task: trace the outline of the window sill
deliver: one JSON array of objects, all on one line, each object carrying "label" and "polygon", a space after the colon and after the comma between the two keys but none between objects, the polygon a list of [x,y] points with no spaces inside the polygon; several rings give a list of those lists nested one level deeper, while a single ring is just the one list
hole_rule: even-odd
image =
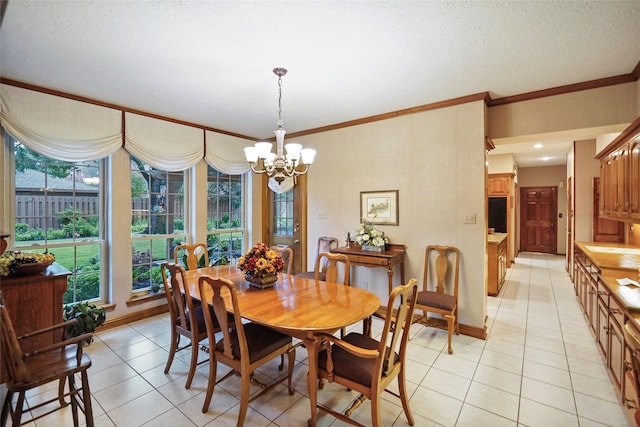
[{"label": "window sill", "polygon": [[152,301],[161,300],[165,300],[166,296],[164,292],[156,293],[151,294],[149,293],[137,295],[132,295],[130,299],[125,302],[128,307],[143,304]]}]

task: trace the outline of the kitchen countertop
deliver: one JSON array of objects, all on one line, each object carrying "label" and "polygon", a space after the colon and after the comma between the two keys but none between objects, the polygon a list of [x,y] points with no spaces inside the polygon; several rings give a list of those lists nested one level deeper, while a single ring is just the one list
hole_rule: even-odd
[{"label": "kitchen countertop", "polygon": [[[600,270],[599,275],[615,297],[630,311],[640,312],[640,287],[638,283],[639,278],[640,260],[640,248],[636,246],[616,243],[596,242],[575,242],[576,245],[593,263]],[[621,285],[618,280],[630,279],[636,282],[626,285]]]},{"label": "kitchen countertop", "polygon": [[497,233],[493,232],[495,233],[488,234],[488,243],[491,244],[496,244],[500,243],[507,237],[508,233]]},{"label": "kitchen countertop", "polygon": [[635,276],[640,268],[640,247],[625,244],[598,242],[575,242],[575,245],[579,247],[582,252],[598,267],[602,269],[613,269],[636,270]]}]

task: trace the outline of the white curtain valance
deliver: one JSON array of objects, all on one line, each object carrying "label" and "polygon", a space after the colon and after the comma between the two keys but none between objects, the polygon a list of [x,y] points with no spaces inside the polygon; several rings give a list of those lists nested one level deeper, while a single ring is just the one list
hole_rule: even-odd
[{"label": "white curtain valance", "polygon": [[248,146],[252,146],[255,142],[241,138],[213,132],[206,130],[206,148],[205,159],[207,163],[216,169],[224,173],[231,174],[242,174],[250,171],[250,167],[246,160],[244,153],[244,147]]},{"label": "white curtain valance", "polygon": [[75,162],[100,159],[114,153],[122,145],[121,122],[121,112],[116,110],[66,98],[4,84],[0,84],[0,124],[15,138],[31,149],[50,158]]},{"label": "white curtain valance", "polygon": [[[122,146],[122,111],[10,85],[0,84],[0,123],[11,135],[30,149],[51,158],[72,162],[95,160],[111,155]],[[208,164],[220,171],[229,174],[242,174],[251,170],[245,159],[243,148],[255,142],[241,138],[132,113],[125,113],[125,151],[158,169],[176,171],[188,169],[204,158]],[[206,153],[204,147],[206,134]]]},{"label": "white curtain valance", "polygon": [[135,157],[156,168],[169,171],[179,171],[187,169],[193,166],[204,157],[204,135],[202,129],[126,112],[125,119],[125,133],[126,137],[125,150]]}]

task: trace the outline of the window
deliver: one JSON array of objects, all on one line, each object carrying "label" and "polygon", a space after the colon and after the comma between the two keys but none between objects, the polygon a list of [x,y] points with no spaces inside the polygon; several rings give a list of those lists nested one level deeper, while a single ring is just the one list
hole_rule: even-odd
[{"label": "window", "polygon": [[70,303],[83,300],[102,300],[105,294],[106,274],[104,251],[105,246],[102,208],[103,204],[102,161],[70,162],[52,159],[36,153],[5,133],[5,140],[15,159],[15,212],[14,217],[15,249],[25,252],[52,252],[55,256],[56,262],[71,272],[63,303]]},{"label": "window", "polygon": [[185,216],[184,189],[184,171],[172,172],[159,170],[132,157],[132,172],[131,176],[132,194],[132,214],[131,229],[133,245],[132,250],[133,269],[132,274],[132,290],[136,292],[145,291],[156,292],[162,289],[162,278],[159,265],[166,260],[173,260],[173,248],[177,245],[185,242],[184,220]]},{"label": "window", "polygon": [[277,235],[290,237],[294,235],[294,189],[291,189],[283,193],[273,193],[273,212],[274,216],[273,221],[274,235]]},{"label": "window", "polygon": [[236,264],[237,260],[242,254],[242,245],[244,238],[243,209],[243,176],[224,174],[209,166],[207,177],[207,245],[210,249],[210,259],[213,264]]}]

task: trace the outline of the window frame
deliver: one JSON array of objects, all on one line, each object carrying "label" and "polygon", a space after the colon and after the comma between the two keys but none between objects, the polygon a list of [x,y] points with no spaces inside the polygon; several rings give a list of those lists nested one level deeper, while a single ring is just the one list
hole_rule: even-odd
[{"label": "window frame", "polygon": [[[153,282],[153,268],[159,267],[162,262],[173,262],[173,252],[169,248],[188,241],[191,233],[191,222],[189,221],[191,209],[190,204],[190,186],[192,182],[190,169],[181,171],[172,171],[159,169],[130,154],[131,164],[142,164],[151,168],[146,172],[155,171],[161,172],[166,177],[165,181],[169,181],[168,177],[172,174],[182,174],[182,186],[183,210],[182,215],[183,225],[183,229],[181,233],[167,233],[165,227],[165,233],[152,234],[148,233],[137,235],[131,230],[130,236],[131,240],[131,260],[132,264],[130,293],[131,299],[137,299],[148,295],[152,295],[165,292],[161,282],[157,283]],[[142,287],[137,289],[134,288],[135,283],[133,279],[134,269],[146,264],[134,263],[134,246],[138,242],[148,242],[152,250],[151,258],[148,263],[150,271],[149,286]],[[153,260],[153,242],[165,240],[166,253],[167,259]],[[150,224],[153,216],[151,203],[151,195],[161,194],[153,191],[149,187],[146,192],[139,194],[145,194],[150,198],[149,205],[148,224]],[[172,218],[175,219],[175,215],[171,214],[167,209],[166,215],[162,216],[166,219]],[[133,204],[130,207],[130,213],[132,224],[134,219]],[[133,177],[134,169],[130,166],[131,178],[131,185],[133,188]],[[166,194],[180,194],[178,193],[170,193],[168,188]],[[136,195],[132,194],[132,200]]]},{"label": "window frame", "polygon": [[[206,181],[207,185],[206,190],[207,199],[206,220],[206,243],[220,235],[227,234],[231,234],[230,244],[231,248],[224,252],[230,252],[232,255],[228,259],[229,265],[236,265],[239,257],[244,253],[248,234],[247,225],[247,195],[248,181],[246,173],[240,174],[232,174],[221,171],[212,166],[207,163],[206,176]],[[211,215],[208,202],[208,186],[212,178],[209,174],[210,170],[218,172],[218,183],[220,174],[230,177],[236,177],[240,182],[240,220],[241,222],[240,227],[235,227],[223,229],[217,229],[209,230],[209,220],[216,220]],[[234,248],[234,244],[237,240],[241,243],[239,248]],[[240,236],[235,236],[240,233]]]},{"label": "window frame", "polygon": [[[98,221],[98,237],[80,238],[73,235],[70,242],[56,243],[56,239],[45,238],[44,243],[34,243],[26,245],[19,245],[16,239],[16,204],[17,191],[16,182],[17,160],[15,154],[14,142],[22,144],[24,148],[37,153],[26,145],[2,129],[3,146],[2,151],[4,157],[3,162],[6,172],[2,175],[5,182],[3,186],[8,196],[2,202],[7,208],[4,212],[11,212],[2,221],[1,226],[11,231],[13,239],[9,247],[14,250],[40,252],[49,251],[55,255],[57,250],[63,248],[71,248],[76,249],[85,246],[97,246],[99,253],[99,278],[98,297],[88,299],[93,304],[108,304],[110,280],[108,265],[109,261],[107,239],[106,241],[108,223],[106,219],[106,184],[108,180],[106,162],[105,158],[96,160],[98,168],[99,181],[97,187],[98,207],[97,211]],[[82,272],[77,272],[78,266],[74,252],[74,268],[70,268],[69,285],[65,293],[72,289],[78,277],[82,276]],[[45,211],[43,218],[45,224],[55,217],[53,213]],[[76,292],[73,288],[74,300],[65,304],[81,301],[75,298]],[[61,161],[73,165],[84,162]],[[42,195],[47,196],[48,191],[43,187]],[[73,198],[77,197],[75,187],[72,191]],[[56,160],[39,153],[38,154],[48,159],[56,161]]]}]

